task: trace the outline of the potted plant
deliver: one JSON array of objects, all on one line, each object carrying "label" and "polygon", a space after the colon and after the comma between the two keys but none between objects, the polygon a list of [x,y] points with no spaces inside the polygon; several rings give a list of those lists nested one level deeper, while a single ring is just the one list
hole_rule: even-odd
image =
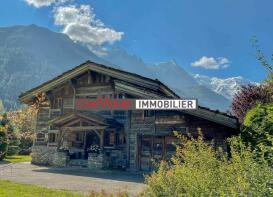
[{"label": "potted plant", "polygon": [[96,156],[100,153],[100,149],[99,145],[91,145],[87,150],[88,154],[93,155],[91,156]]}]

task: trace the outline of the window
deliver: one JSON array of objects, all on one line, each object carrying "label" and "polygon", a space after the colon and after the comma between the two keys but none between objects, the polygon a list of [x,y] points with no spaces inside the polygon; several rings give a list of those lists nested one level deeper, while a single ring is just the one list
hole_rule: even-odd
[{"label": "window", "polygon": [[86,75],[82,76],[82,77],[78,79],[78,83],[81,85],[89,84],[88,83],[88,75]]},{"label": "window", "polygon": [[51,143],[55,143],[57,141],[56,136],[56,134],[54,133],[49,133],[48,136],[48,142]]},{"label": "window", "polygon": [[55,125],[50,125],[49,128],[49,130],[58,130],[58,127]]},{"label": "window", "polygon": [[155,115],[155,114],[154,110],[144,110],[144,118],[147,117],[151,117]]},{"label": "window", "polygon": [[123,132],[119,134],[117,134],[116,139],[117,145],[121,145],[126,144],[126,139],[124,133]]},{"label": "window", "polygon": [[61,109],[62,107],[63,99],[61,98],[55,98],[53,102],[52,110],[53,109]]},{"label": "window", "polygon": [[179,126],[181,127],[174,127],[173,130],[176,131],[181,134],[187,134],[188,132],[188,128],[183,126]]},{"label": "window", "polygon": [[102,77],[102,82],[105,83],[106,81],[106,76],[104,74]]},{"label": "window", "polygon": [[36,141],[39,142],[44,142],[45,134],[41,132],[40,132],[36,134]]},{"label": "window", "polygon": [[116,142],[116,132],[113,130],[106,130],[104,134],[104,145],[107,146],[114,146]]},{"label": "window", "polygon": [[164,138],[162,137],[154,137],[153,148],[153,154],[159,156],[161,155],[162,157],[163,152],[163,148]]},{"label": "window", "polygon": [[109,143],[110,145],[114,145],[115,143],[115,133],[114,132],[110,132],[109,139]]},{"label": "window", "polygon": [[98,74],[97,77],[96,81],[97,83],[101,83],[102,79],[102,75]]},{"label": "window", "polygon": [[83,133],[82,132],[78,132],[77,134],[76,132],[76,141],[81,142],[83,141]]},{"label": "window", "polygon": [[166,145],[166,151],[169,152],[174,153],[176,150],[175,142],[167,142]]},{"label": "window", "polygon": [[151,152],[152,140],[150,139],[153,139],[149,136],[143,136],[141,139],[141,150],[144,151],[148,151],[150,153]]}]

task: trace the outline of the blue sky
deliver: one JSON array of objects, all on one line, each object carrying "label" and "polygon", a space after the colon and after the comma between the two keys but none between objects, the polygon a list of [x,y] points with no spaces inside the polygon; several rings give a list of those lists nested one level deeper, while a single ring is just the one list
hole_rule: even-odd
[{"label": "blue sky", "polygon": [[[47,6],[40,7],[32,3],[36,0],[10,0],[1,2],[0,11],[0,26],[7,26],[23,24],[34,24],[46,27],[54,31],[61,32],[68,28],[68,24],[62,21],[56,22],[56,9],[62,7],[74,5],[76,9],[83,5],[90,5],[91,12],[95,15],[96,19],[103,23],[103,28],[114,35],[114,41],[107,37],[111,34],[103,35],[102,44],[95,43],[96,47],[109,46],[109,42],[113,42],[112,46],[118,46],[126,49],[129,53],[137,55],[147,62],[158,62],[173,59],[180,65],[189,72],[202,74],[210,76],[225,77],[237,76],[240,75],[251,80],[260,81],[266,76],[266,70],[260,66],[255,57],[255,51],[251,45],[250,39],[254,35],[256,35],[264,52],[269,58],[273,51],[273,1],[269,0],[260,1],[256,0],[171,0],[140,0],[136,1],[130,0],[69,0],[64,3],[53,3]],[[79,37],[74,34],[70,34],[74,38],[84,42],[87,40]],[[101,28],[97,21],[95,25],[97,29]],[[87,42],[94,44],[91,37]],[[45,0],[45,2],[52,2],[55,0]],[[75,31],[67,31],[67,33],[73,33]],[[38,3],[43,0],[37,0]]]}]

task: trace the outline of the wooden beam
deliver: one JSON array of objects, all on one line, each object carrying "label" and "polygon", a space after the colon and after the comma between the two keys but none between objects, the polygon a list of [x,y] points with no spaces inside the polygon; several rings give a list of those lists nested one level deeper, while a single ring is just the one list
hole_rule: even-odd
[{"label": "wooden beam", "polygon": [[84,126],[80,127],[61,127],[64,129],[69,129],[73,131],[84,131],[93,130],[104,129],[107,127],[105,126]]},{"label": "wooden beam", "polygon": [[66,124],[62,125],[65,127],[70,126],[74,124],[79,122],[81,120],[77,119],[73,121],[70,121]]},{"label": "wooden beam", "polygon": [[148,99],[155,98],[153,99],[167,98],[163,95],[161,95],[155,92],[156,91],[142,89],[134,85],[126,83],[127,82],[123,82],[116,80],[114,81],[115,85],[115,89],[121,92],[124,92],[135,95],[136,96],[141,96],[143,98],[150,98]]},{"label": "wooden beam", "polygon": [[88,84],[91,84],[91,74],[89,69],[88,72]]},{"label": "wooden beam", "polygon": [[104,130],[100,130],[100,149],[103,150],[104,140]]},{"label": "wooden beam", "polygon": [[84,145],[83,146],[85,150],[86,147],[86,139],[87,133],[88,132],[84,131]]}]

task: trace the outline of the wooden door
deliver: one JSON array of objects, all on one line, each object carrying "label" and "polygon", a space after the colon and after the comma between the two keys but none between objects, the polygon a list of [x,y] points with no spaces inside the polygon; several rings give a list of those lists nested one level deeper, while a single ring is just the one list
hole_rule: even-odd
[{"label": "wooden door", "polygon": [[154,162],[158,163],[159,162],[164,158],[164,137],[160,136],[162,137],[153,137],[153,146],[152,155]]},{"label": "wooden door", "polygon": [[140,170],[149,171],[159,164],[161,160],[171,161],[170,160],[173,154],[175,154],[176,148],[174,144],[177,140],[177,138],[172,136],[153,136],[145,135],[143,136],[138,136],[138,158],[137,156],[138,161],[138,165]]},{"label": "wooden door", "polygon": [[175,154],[176,150],[176,146],[175,144],[179,141],[176,137],[170,136],[166,136],[165,139],[165,144],[164,157],[166,161],[170,161],[171,157]]},{"label": "wooden door", "polygon": [[151,168],[152,149],[152,137],[150,136],[140,136],[140,147],[139,149],[140,169],[145,171],[149,171]]}]

